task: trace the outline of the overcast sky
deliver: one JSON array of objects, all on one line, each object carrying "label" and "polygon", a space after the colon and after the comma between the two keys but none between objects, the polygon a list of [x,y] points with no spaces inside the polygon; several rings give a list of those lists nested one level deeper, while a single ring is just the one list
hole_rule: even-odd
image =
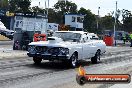
[{"label": "overcast sky", "polygon": [[[131,11],[132,9],[132,0],[72,0],[68,0],[71,1],[77,4],[79,10],[80,7],[83,7],[87,9],[90,9],[92,13],[97,14],[98,14],[98,7],[100,7],[100,10],[99,11],[101,16],[108,15],[106,14],[111,12],[109,11],[115,11],[116,5],[116,1],[118,2],[118,9],[122,10],[120,9],[126,9]],[[44,9],[45,5],[45,0],[32,0],[32,6],[38,6],[39,4],[39,2],[41,2],[40,5],[40,7],[43,7]],[[51,7],[59,0],[49,0],[50,2],[50,7]]]}]

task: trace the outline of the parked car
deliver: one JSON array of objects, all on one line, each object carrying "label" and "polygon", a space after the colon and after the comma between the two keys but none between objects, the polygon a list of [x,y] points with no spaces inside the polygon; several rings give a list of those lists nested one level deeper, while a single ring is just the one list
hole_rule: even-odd
[{"label": "parked car", "polygon": [[100,59],[100,55],[104,53],[105,53],[105,49],[106,47],[105,43],[101,40],[95,40],[91,39],[91,35],[92,34],[81,31],[58,31],[54,33],[52,37],[48,37],[48,41],[31,42],[29,45],[28,51],[27,55],[30,57],[33,57],[33,61],[37,64],[41,63],[42,59],[45,60],[60,60],[68,63],[70,66],[75,67],[77,66],[78,61],[84,59],[82,60],[91,59],[92,64],[93,63],[97,63]]},{"label": "parked car", "polygon": [[4,35],[10,39],[13,39],[14,33],[14,31],[12,30],[7,30],[2,33],[6,34]]}]

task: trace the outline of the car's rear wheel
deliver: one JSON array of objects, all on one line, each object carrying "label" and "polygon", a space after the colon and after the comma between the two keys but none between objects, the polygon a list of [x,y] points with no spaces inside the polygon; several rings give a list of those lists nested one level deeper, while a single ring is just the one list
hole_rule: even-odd
[{"label": "car's rear wheel", "polygon": [[75,53],[73,54],[72,55],[69,62],[70,62],[70,66],[74,68],[77,67],[78,59],[77,53],[76,55]]},{"label": "car's rear wheel", "polygon": [[100,61],[100,50],[97,50],[97,51],[94,57],[91,58],[91,62],[94,64],[95,64],[99,63],[97,62]]},{"label": "car's rear wheel", "polygon": [[37,57],[33,57],[33,60],[35,64],[40,64],[42,60],[42,58]]}]

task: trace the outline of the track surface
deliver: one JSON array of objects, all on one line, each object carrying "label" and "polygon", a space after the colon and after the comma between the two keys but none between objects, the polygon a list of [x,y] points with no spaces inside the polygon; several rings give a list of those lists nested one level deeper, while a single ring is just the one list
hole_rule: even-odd
[{"label": "track surface", "polygon": [[[77,73],[77,69],[72,69],[68,67],[64,64],[60,62],[52,62],[44,61],[39,65],[34,65],[32,60],[33,59],[28,57],[25,57],[21,58],[3,59],[0,60],[0,88],[107,88],[115,84],[108,84],[110,85],[104,84],[87,84],[83,86],[78,85],[76,82],[75,78]],[[128,47],[124,46],[126,47],[107,47],[107,52],[101,57],[101,61],[97,64],[91,64],[91,62],[89,60],[81,62],[80,64],[84,66],[88,74],[89,73],[98,73],[96,74],[105,73],[117,73],[121,74],[123,73],[127,73],[131,74],[132,70],[132,48]]]}]

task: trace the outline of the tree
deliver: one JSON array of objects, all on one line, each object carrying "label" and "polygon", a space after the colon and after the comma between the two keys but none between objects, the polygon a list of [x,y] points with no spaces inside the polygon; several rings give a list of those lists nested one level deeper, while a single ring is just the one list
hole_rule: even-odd
[{"label": "tree", "polygon": [[14,11],[18,10],[18,0],[10,0],[9,3],[9,8],[11,12],[16,12]]},{"label": "tree", "polygon": [[77,5],[74,3],[68,1],[64,2],[66,1],[59,1],[54,5],[54,9],[56,13],[56,17],[57,21],[56,19],[57,23],[61,24],[64,23],[64,14],[73,13],[77,13]]},{"label": "tree", "polygon": [[123,21],[127,18],[131,16],[131,11],[123,9],[122,12],[122,19],[123,17],[122,21]]},{"label": "tree", "polygon": [[125,31],[132,32],[132,17],[128,17],[124,19],[126,20],[123,21],[123,27]]},{"label": "tree", "polygon": [[105,15],[104,17],[101,17],[100,23],[101,25],[101,29],[104,30],[114,30],[115,18],[115,14],[116,16],[116,31],[119,30],[123,29],[121,28],[121,24],[122,25],[120,21],[119,22],[119,18],[121,14],[121,10],[118,9],[116,13],[113,11],[109,13],[107,14],[109,15]]},{"label": "tree", "polygon": [[84,29],[87,31],[91,32],[95,32],[96,18],[94,14],[91,14],[93,13],[89,10],[86,10],[86,9],[82,7],[83,8],[79,8],[81,9],[77,12],[80,14],[85,15],[84,20],[83,24],[84,22]]},{"label": "tree", "polygon": [[103,30],[113,30],[115,19],[115,18],[110,15],[104,15],[106,16],[102,17],[100,21],[101,27]]},{"label": "tree", "polygon": [[130,32],[132,32],[132,27],[131,29],[132,25],[132,16],[131,11],[123,9],[122,12],[122,16],[123,20],[122,18],[123,24],[124,25],[122,25],[124,30]]},{"label": "tree", "polygon": [[18,7],[20,7],[20,11],[24,12],[28,12],[29,10],[30,4],[31,6],[31,1],[29,0],[20,0],[18,4]]},{"label": "tree", "polygon": [[64,2],[66,1],[58,1],[54,6],[54,7],[57,12],[68,13],[77,13],[77,5],[74,3],[68,1]]},{"label": "tree", "polygon": [[37,7],[39,6],[35,6],[31,8],[31,11],[34,12],[40,13],[44,14],[46,11],[47,10]]},{"label": "tree", "polygon": [[59,23],[60,21],[61,20],[57,17],[59,17],[55,11],[54,9],[50,8],[49,7],[48,14],[48,22],[51,23]]},{"label": "tree", "polygon": [[0,0],[0,8],[8,8],[8,0]]},{"label": "tree", "polygon": [[29,0],[10,0],[9,3],[10,7],[10,11],[13,12],[18,11],[25,12],[29,12],[29,8],[31,4],[31,1]]}]

